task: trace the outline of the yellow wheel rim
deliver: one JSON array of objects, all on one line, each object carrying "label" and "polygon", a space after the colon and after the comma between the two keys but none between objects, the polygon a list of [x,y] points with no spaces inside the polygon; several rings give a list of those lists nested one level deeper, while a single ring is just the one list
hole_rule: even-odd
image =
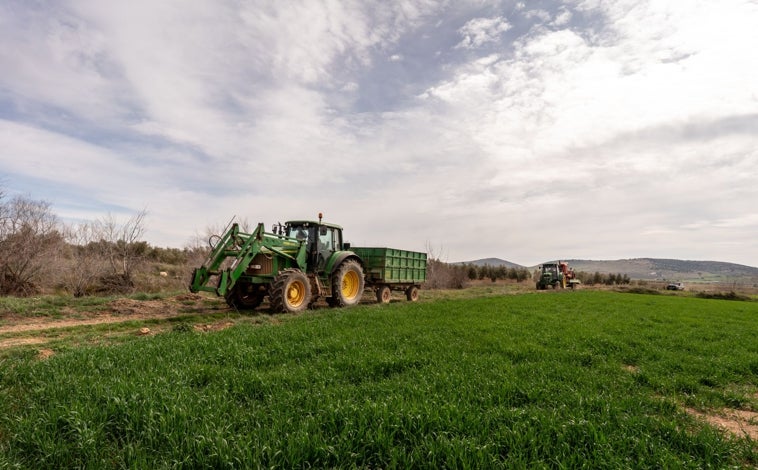
[{"label": "yellow wheel rim", "polygon": [[288,286],[286,295],[287,301],[289,305],[295,308],[301,306],[304,301],[305,297],[305,286],[302,282],[298,281],[294,281]]},{"label": "yellow wheel rim", "polygon": [[341,292],[344,299],[350,300],[356,297],[359,293],[360,279],[358,273],[352,271],[348,271],[343,277],[341,287]]}]

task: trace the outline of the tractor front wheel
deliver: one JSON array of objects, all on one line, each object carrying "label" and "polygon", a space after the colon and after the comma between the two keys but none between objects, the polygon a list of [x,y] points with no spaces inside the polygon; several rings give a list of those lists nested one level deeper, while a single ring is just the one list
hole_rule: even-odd
[{"label": "tractor front wheel", "polygon": [[262,302],[265,295],[265,289],[261,289],[260,286],[247,283],[237,283],[227,295],[225,300],[230,307],[240,310],[251,310],[257,308]]},{"label": "tractor front wheel", "polygon": [[311,288],[307,277],[302,271],[294,269],[282,270],[272,283],[270,295],[271,309],[275,312],[299,312],[305,310],[311,302]]},{"label": "tractor front wheel", "polygon": [[356,260],[347,260],[340,265],[334,273],[332,277],[332,297],[328,302],[330,306],[339,307],[353,306],[360,302],[365,287],[362,266]]}]

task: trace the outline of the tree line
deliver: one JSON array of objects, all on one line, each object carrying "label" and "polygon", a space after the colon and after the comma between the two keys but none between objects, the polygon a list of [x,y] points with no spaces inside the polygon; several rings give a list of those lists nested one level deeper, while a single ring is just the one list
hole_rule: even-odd
[{"label": "tree line", "polygon": [[[50,203],[19,196],[8,198],[0,190],[0,295],[32,296],[45,292],[58,292],[78,296],[98,294],[122,294],[134,292],[137,286],[135,281],[157,264],[187,266],[204,256],[206,250],[198,247],[187,247],[183,249],[151,247],[144,239],[146,210],[142,210],[122,222],[109,214],[95,221],[72,224],[63,224],[52,211]],[[173,278],[185,274],[183,268],[173,273]]]},{"label": "tree line", "polygon": [[631,280],[627,274],[617,273],[601,273],[596,271],[595,273],[589,273],[582,271],[576,272],[577,279],[581,281],[585,285],[606,285],[610,286],[615,285],[627,285],[631,283]]},{"label": "tree line", "polygon": [[[181,288],[189,277],[192,269],[201,264],[208,251],[207,245],[197,242],[181,249],[153,247],[144,241],[146,209],[121,222],[109,214],[95,221],[70,224],[63,224],[52,211],[50,203],[19,196],[8,198],[0,189],[0,295],[32,296],[42,293],[58,292],[78,296],[105,294],[122,294],[165,288]],[[493,283],[499,280],[525,281],[534,278],[527,268],[468,264],[452,264],[441,261],[430,249],[426,287],[431,289],[464,288],[469,281],[490,279]],[[577,277],[584,285],[607,285],[630,284],[627,274],[611,274],[578,272]],[[166,276],[162,282],[157,276]]]},{"label": "tree line", "polygon": [[[445,263],[435,258],[431,258],[428,263],[427,287],[434,288],[464,288],[468,281],[480,280],[489,280],[493,282],[501,280],[507,280],[521,282],[539,278],[540,274],[539,269],[532,273],[526,267],[508,267],[504,265],[493,266],[488,264],[478,265],[472,263],[454,264]],[[629,285],[632,281],[627,274],[617,273],[591,273],[580,271],[576,273],[576,278],[584,285]]]}]

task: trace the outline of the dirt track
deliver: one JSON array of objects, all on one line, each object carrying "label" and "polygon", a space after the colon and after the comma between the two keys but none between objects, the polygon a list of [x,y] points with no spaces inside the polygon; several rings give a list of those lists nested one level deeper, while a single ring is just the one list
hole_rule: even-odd
[{"label": "dirt track", "polygon": [[[63,318],[37,319],[31,320],[26,317],[13,317],[3,319],[4,323],[0,328],[0,334],[16,333],[68,328],[72,327],[113,323],[120,323],[138,320],[145,320],[164,319],[188,314],[187,309],[198,308],[203,305],[204,297],[196,294],[184,294],[178,296],[161,300],[151,300],[141,301],[123,298],[115,300],[91,312],[75,312]],[[17,339],[13,338],[6,340],[0,340],[0,347],[6,347],[23,344],[36,344],[29,341],[34,338]]]}]

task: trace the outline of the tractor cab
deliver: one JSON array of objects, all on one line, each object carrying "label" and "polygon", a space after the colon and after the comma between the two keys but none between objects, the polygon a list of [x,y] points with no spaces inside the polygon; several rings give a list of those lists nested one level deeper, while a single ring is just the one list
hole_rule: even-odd
[{"label": "tractor cab", "polygon": [[341,251],[343,246],[342,239],[342,229],[339,225],[310,221],[290,221],[285,223],[285,235],[289,237],[297,239],[306,243],[307,248],[308,272],[313,272],[320,273],[325,270],[326,264],[334,252]]},{"label": "tractor cab", "polygon": [[559,272],[558,268],[558,264],[550,263],[545,263],[547,264],[543,264],[542,269],[543,276],[548,275],[549,275],[551,279],[556,279],[558,276]]}]

